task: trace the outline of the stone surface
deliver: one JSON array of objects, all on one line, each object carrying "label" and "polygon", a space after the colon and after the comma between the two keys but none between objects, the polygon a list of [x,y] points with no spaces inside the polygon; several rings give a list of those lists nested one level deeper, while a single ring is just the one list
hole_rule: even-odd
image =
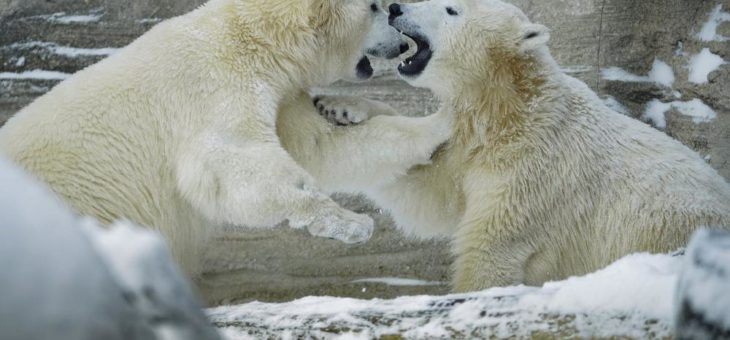
[{"label": "stone surface", "polygon": [[[730,11],[730,0],[673,0],[659,1],[607,0],[512,0],[536,22],[543,23],[552,29],[551,49],[557,60],[567,72],[583,80],[602,97],[611,96],[627,109],[627,114],[640,118],[651,100],[666,102],[700,99],[718,114],[709,122],[697,124],[673,108],[667,114],[666,132],[699,152],[726,178],[730,178],[730,96],[727,89],[730,85],[730,64],[724,64],[709,75],[709,83],[700,85],[687,81],[689,59],[705,48],[730,62],[730,44],[726,41],[699,41],[697,34],[718,4],[724,12]],[[393,229],[392,221],[364,200],[354,198],[347,205],[371,213],[379,222],[373,241],[363,246],[346,246],[330,241],[313,239],[301,232],[286,229],[247,231],[239,229],[228,230],[212,245],[208,260],[210,271],[198,285],[210,303],[252,300],[281,301],[312,294],[369,297],[390,297],[401,294],[440,293],[448,290],[448,286],[393,287],[376,284],[352,284],[352,280],[367,277],[396,276],[435,281],[448,281],[448,245],[446,241],[410,241]],[[124,46],[163,18],[180,14],[201,4],[201,0],[55,0],[0,0],[0,73],[41,69],[72,73],[98,60],[100,56],[87,55],[71,58],[46,47],[28,47],[28,42],[45,42],[63,46],[91,49]],[[389,102],[405,114],[418,115],[433,111],[438,104],[426,91],[410,88],[394,76],[390,64],[380,62],[379,77],[365,84],[339,83],[327,88],[313,89],[315,93],[361,95]],[[57,80],[13,80],[0,78],[0,125],[18,110],[56,84]],[[602,70],[613,66],[640,76],[647,76],[656,58],[671,66],[676,79],[670,88],[650,82],[626,82],[603,79]],[[59,12],[69,15],[101,15],[96,22],[65,22],[49,15]],[[730,35],[730,23],[719,24],[718,34]]]}]

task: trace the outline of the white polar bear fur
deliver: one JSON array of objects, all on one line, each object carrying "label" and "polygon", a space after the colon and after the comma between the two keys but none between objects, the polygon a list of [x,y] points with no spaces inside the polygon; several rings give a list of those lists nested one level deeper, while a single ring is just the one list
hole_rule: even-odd
[{"label": "white polar bear fur", "polygon": [[[49,185],[80,214],[93,216],[106,224],[121,218],[162,231],[176,259],[189,276],[200,274],[201,251],[214,225],[272,226],[287,219],[292,227],[307,227],[311,234],[355,243],[368,239],[373,227],[371,218],[342,209],[317,187],[335,188],[353,177],[386,180],[416,164],[428,163],[431,152],[450,135],[450,117],[441,115],[409,121],[399,117],[346,129],[360,131],[362,138],[375,138],[375,147],[386,148],[378,143],[404,143],[413,147],[409,151],[378,154],[379,164],[349,163],[347,154],[365,146],[370,142],[327,128],[329,124],[318,116],[303,90],[316,85],[324,85],[353,73],[373,17],[368,0],[214,0],[191,13],[161,23],[117,54],[74,75],[21,111],[0,130],[0,151]],[[290,114],[292,137],[284,133],[284,141],[302,139],[307,146],[307,160],[315,159],[328,167],[311,165],[321,183],[304,170],[282,146],[276,132],[278,113],[293,102],[306,107],[311,113],[300,117]],[[337,154],[342,162],[328,161],[328,154]]]},{"label": "white polar bear fur", "polygon": [[[549,36],[546,27],[531,23],[518,8],[495,0],[435,0],[401,7],[404,14],[392,23],[399,30],[419,30],[431,40],[434,56],[421,76],[404,78],[413,85],[430,88],[442,102],[439,112],[454,112],[454,134],[449,143],[434,154],[433,164],[414,167],[407,175],[390,184],[372,188],[366,193],[382,206],[390,210],[397,223],[405,232],[425,237],[444,235],[452,237],[455,257],[453,287],[457,292],[523,283],[532,285],[592,272],[631,252],[667,252],[685,245],[691,233],[701,226],[730,227],[730,185],[692,150],[643,123],[610,110],[584,83],[561,73],[545,45]],[[459,12],[458,16],[447,16],[446,6]]]}]

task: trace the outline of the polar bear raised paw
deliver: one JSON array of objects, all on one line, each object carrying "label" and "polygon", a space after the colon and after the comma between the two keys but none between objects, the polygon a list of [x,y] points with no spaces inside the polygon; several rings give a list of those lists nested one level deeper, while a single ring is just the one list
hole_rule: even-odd
[{"label": "polar bear raised paw", "polygon": [[331,122],[342,126],[359,124],[372,117],[378,115],[396,115],[395,110],[387,104],[373,100],[359,97],[349,96],[315,96],[313,100],[314,105],[322,116]]}]

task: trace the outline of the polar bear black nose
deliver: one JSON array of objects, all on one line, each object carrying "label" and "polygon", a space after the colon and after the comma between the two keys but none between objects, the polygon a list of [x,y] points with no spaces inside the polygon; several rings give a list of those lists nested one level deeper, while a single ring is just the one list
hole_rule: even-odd
[{"label": "polar bear black nose", "polygon": [[409,45],[406,43],[402,43],[400,46],[400,53],[402,54],[408,51],[409,49]]},{"label": "polar bear black nose", "polygon": [[392,3],[389,7],[389,11],[390,15],[389,16],[390,18],[394,18],[402,15],[403,13],[399,4],[397,3]]}]

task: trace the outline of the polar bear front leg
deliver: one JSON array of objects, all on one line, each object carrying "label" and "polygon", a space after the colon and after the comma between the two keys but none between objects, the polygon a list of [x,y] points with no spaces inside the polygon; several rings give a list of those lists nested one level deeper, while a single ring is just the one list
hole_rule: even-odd
[{"label": "polar bear front leg", "polygon": [[287,219],[291,227],[298,228],[306,227],[312,235],[335,239],[348,243],[357,243],[367,241],[372,234],[374,223],[370,217],[352,212],[342,208],[330,198],[316,189],[312,177],[298,166],[283,148],[274,141],[245,141],[213,132],[203,134],[191,142],[179,158],[176,171],[178,188],[182,195],[211,220],[220,223],[257,227],[271,227]]},{"label": "polar bear front leg", "polygon": [[454,275],[452,281],[453,290],[457,292],[467,292],[481,290],[493,287],[500,287],[526,283],[526,272],[529,262],[535,254],[535,249],[531,242],[528,242],[526,237],[515,232],[518,228],[509,225],[508,221],[495,222],[494,216],[477,218],[468,216],[468,211],[452,240],[452,251],[456,258],[452,267]]},{"label": "polar bear front leg", "polygon": [[340,125],[356,125],[372,117],[379,115],[385,115],[392,116],[397,115],[397,111],[387,104],[381,102],[360,97],[350,96],[316,96],[312,99],[314,105],[322,116],[331,122]]},{"label": "polar bear front leg", "polygon": [[[322,97],[318,103],[337,103],[342,104],[358,102],[357,111],[370,118],[354,126],[336,127],[329,124],[323,119],[300,108],[304,104],[290,106],[282,112],[278,124],[279,132],[284,144],[293,157],[329,191],[366,192],[390,183],[418,165],[430,164],[432,155],[442,144],[446,143],[452,134],[453,114],[445,109],[424,117],[408,117],[395,114],[395,110],[385,103],[364,99],[349,97]],[[342,110],[352,110],[341,105]]]}]

